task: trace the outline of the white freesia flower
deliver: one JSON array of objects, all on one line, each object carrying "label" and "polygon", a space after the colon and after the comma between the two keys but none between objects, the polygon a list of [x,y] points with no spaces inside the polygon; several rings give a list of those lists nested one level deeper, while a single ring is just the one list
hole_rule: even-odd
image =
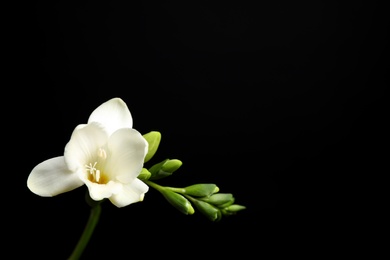
[{"label": "white freesia flower", "polygon": [[119,208],[142,200],[149,187],[143,182],[137,178],[143,167],[144,159],[148,150],[148,144],[144,137],[136,130],[132,128],[133,122],[131,114],[125,102],[119,98],[114,98],[97,107],[89,117],[87,124],[80,124],[74,130],[69,141],[65,147],[64,155],[43,161],[34,168],[28,177],[27,186],[32,192],[40,196],[49,197],[73,190],[85,184],[88,188],[91,198],[97,201],[107,198]]}]

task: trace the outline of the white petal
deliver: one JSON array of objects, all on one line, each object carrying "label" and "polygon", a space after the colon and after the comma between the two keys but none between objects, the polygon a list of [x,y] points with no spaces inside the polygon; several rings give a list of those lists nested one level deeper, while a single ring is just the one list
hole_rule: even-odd
[{"label": "white petal", "polygon": [[116,180],[117,180],[123,183],[128,183],[135,179],[139,174],[143,168],[144,158],[145,158],[147,149],[144,148],[148,146],[147,141],[143,137],[137,130],[128,128],[123,128],[113,133],[113,134],[109,139],[107,144],[109,149],[111,153],[111,157],[108,163],[109,172],[113,174],[112,176],[116,176]]},{"label": "white petal", "polygon": [[138,179],[135,179],[132,183],[125,185],[123,185],[123,188],[120,193],[111,196],[109,199],[112,203],[118,207],[123,207],[133,203],[143,201],[146,192],[148,191],[149,187],[145,183]]},{"label": "white petal", "polygon": [[77,174],[73,172],[68,169],[63,156],[61,156],[46,160],[34,167],[28,178],[27,183],[28,188],[34,193],[41,196],[48,197],[54,196],[62,193],[70,191],[83,185],[84,184],[79,178]]},{"label": "white petal", "polygon": [[99,201],[103,199],[111,197],[114,194],[121,192],[124,186],[120,183],[111,181],[106,184],[99,184],[88,181],[84,182],[88,186],[90,196],[93,200],[98,201]]},{"label": "white petal", "polygon": [[90,161],[90,159],[95,157],[98,149],[106,144],[108,137],[106,132],[96,123],[92,123],[81,127],[76,127],[72,134],[71,138],[67,145],[66,145],[64,154],[66,162],[70,170],[75,171],[79,171],[80,167],[84,167],[86,163]]},{"label": "white petal", "polygon": [[131,114],[126,104],[122,99],[118,98],[112,98],[102,104],[93,111],[88,119],[88,123],[97,122],[103,125],[108,133],[110,135],[117,130],[121,128],[132,128],[133,122]]}]

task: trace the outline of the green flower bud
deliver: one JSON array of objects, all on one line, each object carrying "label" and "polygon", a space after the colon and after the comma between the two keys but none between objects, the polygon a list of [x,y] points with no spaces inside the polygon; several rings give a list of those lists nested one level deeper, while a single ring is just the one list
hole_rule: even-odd
[{"label": "green flower bud", "polygon": [[142,180],[143,181],[147,180],[151,177],[151,173],[145,168],[144,168],[140,171],[142,172],[138,175],[138,179]]},{"label": "green flower bud", "polygon": [[223,204],[218,205],[219,208],[225,208],[231,205],[235,202],[235,198],[233,196],[232,199],[227,202]]},{"label": "green flower bud", "polygon": [[221,205],[223,205],[231,202],[232,203],[234,202],[234,198],[232,194],[230,193],[215,193],[217,194],[212,194],[211,196],[204,198],[202,198],[202,200],[209,203],[219,207]]},{"label": "green flower bud", "polygon": [[168,160],[162,165],[161,170],[165,172],[171,173],[171,174],[177,170],[181,167],[182,163],[180,160],[176,159],[171,159],[173,160]]},{"label": "green flower bud", "polygon": [[149,172],[151,173],[152,177],[158,173],[158,172],[161,168],[163,164],[167,161],[169,160],[167,159],[164,160],[158,163],[153,165],[153,166],[149,168]]},{"label": "green flower bud", "polygon": [[220,210],[214,206],[206,202],[199,200],[194,200],[194,204],[198,210],[210,220],[215,222],[220,220],[222,216],[222,214]]},{"label": "green flower bud", "polygon": [[152,166],[149,170],[151,174],[150,180],[154,180],[164,178],[171,175],[175,171],[183,164],[180,160],[175,159],[169,160],[171,159],[167,159],[163,161]]},{"label": "green flower bud", "polygon": [[246,207],[241,205],[235,204],[229,206],[228,207],[222,208],[221,209],[222,214],[225,216],[235,215],[237,212],[242,210],[246,209]]},{"label": "green flower bud", "polygon": [[225,208],[225,210],[229,211],[230,212],[236,212],[246,209],[246,207],[242,205],[234,204],[232,205],[231,205]]},{"label": "green flower bud", "polygon": [[145,138],[149,145],[148,146],[148,150],[147,154],[144,159],[144,162],[146,162],[150,160],[153,157],[157,150],[159,146],[161,139],[161,133],[157,131],[152,131],[148,133],[143,135],[144,139]]},{"label": "green flower bud", "polygon": [[193,184],[195,185],[188,186],[184,188],[184,193],[190,195],[190,196],[201,197],[205,197],[218,192],[219,190],[219,188],[214,184]]},{"label": "green flower bud", "polygon": [[151,177],[148,179],[153,180],[160,179],[171,175],[173,173],[165,172],[161,171],[162,165],[169,160],[167,159],[161,162],[156,164],[149,168],[149,172],[151,173]]},{"label": "green flower bud", "polygon": [[186,215],[191,215],[195,212],[194,209],[189,201],[182,195],[171,191],[166,189],[163,189],[160,191],[167,201],[173,206],[181,212]]}]

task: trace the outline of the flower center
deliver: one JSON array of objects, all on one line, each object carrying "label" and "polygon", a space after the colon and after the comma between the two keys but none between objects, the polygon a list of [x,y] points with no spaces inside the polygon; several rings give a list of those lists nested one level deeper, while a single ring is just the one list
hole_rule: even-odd
[{"label": "flower center", "polygon": [[85,165],[88,176],[87,177],[89,181],[100,184],[105,184],[109,181],[108,180],[107,176],[98,168],[98,164],[101,167],[107,157],[107,153],[106,152],[103,148],[99,148],[98,152],[97,153],[97,159],[98,160],[93,163],[90,162],[88,165]]}]

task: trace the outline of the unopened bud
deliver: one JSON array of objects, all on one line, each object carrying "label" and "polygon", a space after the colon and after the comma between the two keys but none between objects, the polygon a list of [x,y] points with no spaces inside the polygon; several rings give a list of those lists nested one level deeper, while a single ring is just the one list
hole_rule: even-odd
[{"label": "unopened bud", "polygon": [[179,160],[175,159],[167,159],[163,161],[152,166],[149,170],[151,174],[150,180],[155,180],[167,177],[168,176],[172,175],[172,173],[176,171],[182,164],[183,163]]},{"label": "unopened bud", "polygon": [[152,131],[148,133],[143,135],[143,136],[148,143],[148,151],[144,159],[144,163],[148,161],[153,157],[157,150],[159,146],[161,139],[161,133],[157,131]]},{"label": "unopened bud", "polygon": [[171,159],[169,160],[168,160],[162,165],[161,169],[162,171],[172,173],[179,169],[182,166],[182,162],[180,160],[176,159]]},{"label": "unopened bud", "polygon": [[150,166],[149,171],[151,174],[150,180],[154,180],[163,178],[168,176],[172,174],[172,173],[165,172],[161,171],[162,166],[168,159],[165,160],[159,163],[155,164],[151,167]]},{"label": "unopened bud", "polygon": [[190,196],[201,197],[210,196],[210,195],[218,192],[219,190],[219,188],[214,184],[193,184],[195,185],[188,186],[184,188],[184,193],[190,195]]},{"label": "unopened bud", "polygon": [[225,208],[225,210],[229,211],[230,212],[236,212],[246,209],[246,207],[241,205],[236,204],[232,204],[234,205],[231,205]]},{"label": "unopened bud", "polygon": [[232,194],[230,193],[215,193],[217,194],[212,194],[210,197],[203,199],[205,201],[216,206],[218,206],[234,202],[234,198]]},{"label": "unopened bud", "polygon": [[165,198],[169,203],[181,212],[186,215],[191,215],[195,212],[194,209],[189,201],[182,195],[166,189],[164,189],[160,191]]},{"label": "unopened bud", "polygon": [[226,203],[220,204],[217,206],[220,208],[225,208],[231,205],[235,202],[235,198],[233,197],[232,196],[231,200],[227,201]]},{"label": "unopened bud", "polygon": [[241,205],[235,204],[229,206],[224,208],[220,208],[221,211],[224,216],[229,216],[237,214],[237,212],[242,210],[246,209],[246,207]]},{"label": "unopened bud", "polygon": [[221,211],[219,209],[212,205],[206,202],[200,200],[196,200],[195,199],[194,204],[201,213],[206,216],[209,220],[214,221],[218,221],[221,219],[222,215]]},{"label": "unopened bud", "polygon": [[142,172],[138,175],[138,179],[142,180],[143,181],[148,180],[150,178],[151,174],[146,168],[144,168],[140,171]]}]

